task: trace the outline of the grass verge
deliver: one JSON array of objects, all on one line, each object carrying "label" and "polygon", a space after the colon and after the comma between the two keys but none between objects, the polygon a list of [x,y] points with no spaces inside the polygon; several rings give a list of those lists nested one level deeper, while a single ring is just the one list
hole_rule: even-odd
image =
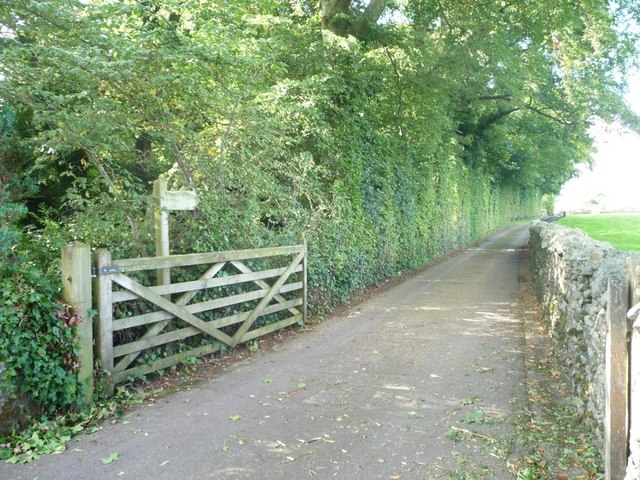
[{"label": "grass verge", "polygon": [[578,228],[582,230],[594,239],[611,243],[616,248],[620,250],[627,251],[640,252],[640,214],[602,214],[598,215],[573,215],[560,219],[557,224],[573,228]]}]

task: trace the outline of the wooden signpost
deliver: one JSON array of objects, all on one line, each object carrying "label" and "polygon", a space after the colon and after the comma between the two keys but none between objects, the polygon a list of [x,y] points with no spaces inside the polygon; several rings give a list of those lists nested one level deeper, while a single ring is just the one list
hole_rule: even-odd
[{"label": "wooden signpost", "polygon": [[[194,210],[198,204],[198,198],[196,192],[192,191],[173,191],[167,190],[167,182],[163,179],[159,179],[154,182],[153,191],[155,202],[155,215],[156,249],[156,256],[164,257],[170,255],[169,230],[169,211],[190,210]],[[169,268],[162,268],[157,270],[157,285],[169,285],[171,282]]]}]

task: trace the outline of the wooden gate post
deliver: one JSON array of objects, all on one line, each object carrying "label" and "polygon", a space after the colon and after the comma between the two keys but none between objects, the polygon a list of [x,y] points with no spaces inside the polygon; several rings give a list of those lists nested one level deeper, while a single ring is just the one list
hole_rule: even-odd
[{"label": "wooden gate post", "polygon": [[629,262],[627,280],[628,286],[629,304],[631,308],[628,313],[628,318],[632,323],[632,333],[630,347],[630,379],[629,422],[630,426],[629,437],[629,457],[627,465],[627,473],[625,479],[631,480],[640,477],[640,313],[637,309],[640,304],[640,259],[633,259]]},{"label": "wooden gate post", "polygon": [[628,381],[629,359],[627,341],[627,293],[626,282],[619,278],[611,278],[608,284],[608,300],[606,318],[607,328],[605,362],[606,366],[605,381],[606,394],[605,401],[605,480],[616,480],[623,479],[626,471],[628,448]]},{"label": "wooden gate post", "polygon": [[107,272],[111,267],[112,259],[111,254],[108,250],[102,249],[97,249],[94,255],[96,272],[94,280],[94,289],[95,295],[94,302],[95,308],[98,313],[96,321],[95,349],[98,359],[98,364],[101,368],[104,374],[103,394],[109,396],[113,395],[114,385],[112,376],[114,364],[113,349],[113,327],[112,284],[111,275]]},{"label": "wooden gate post", "polygon": [[298,241],[304,248],[304,257],[301,263],[302,265],[302,270],[299,274],[299,278],[302,283],[302,294],[301,292],[303,302],[302,307],[302,323],[306,324],[307,320],[307,271],[308,253],[307,242],[304,233],[300,233],[298,236]]},{"label": "wooden gate post", "polygon": [[79,362],[78,379],[81,385],[84,404],[92,403],[94,383],[93,374],[93,330],[91,314],[92,303],[91,278],[91,251],[89,246],[80,242],[72,242],[62,247],[62,260],[61,264],[63,287],[63,296],[66,302],[77,308],[77,314],[80,319],[77,329],[77,339],[79,347]]}]

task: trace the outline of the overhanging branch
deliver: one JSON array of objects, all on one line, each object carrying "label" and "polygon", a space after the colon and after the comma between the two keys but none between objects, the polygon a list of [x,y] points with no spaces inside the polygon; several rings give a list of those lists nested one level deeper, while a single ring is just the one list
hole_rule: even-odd
[{"label": "overhanging branch", "polygon": [[513,99],[512,95],[510,94],[504,94],[502,95],[490,95],[480,96],[475,99],[477,101],[488,101],[495,100],[512,101]]},{"label": "overhanging branch", "polygon": [[551,120],[565,126],[570,126],[574,125],[574,122],[569,121],[554,115],[549,114],[540,109],[535,107],[530,104],[525,106],[526,109],[535,113]]}]

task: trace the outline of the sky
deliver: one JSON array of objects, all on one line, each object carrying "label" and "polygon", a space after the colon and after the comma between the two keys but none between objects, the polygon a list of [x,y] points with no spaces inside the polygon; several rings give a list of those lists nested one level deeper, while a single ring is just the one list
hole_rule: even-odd
[{"label": "sky", "polygon": [[[555,211],[574,211],[592,207],[595,201],[604,211],[618,211],[627,210],[640,211],[640,135],[625,130],[618,126],[607,126],[601,123],[593,127],[590,133],[594,139],[597,152],[593,154],[593,168],[583,167],[579,176],[566,183],[556,201]],[[631,79],[627,100],[632,108],[640,115],[640,72]]]}]

